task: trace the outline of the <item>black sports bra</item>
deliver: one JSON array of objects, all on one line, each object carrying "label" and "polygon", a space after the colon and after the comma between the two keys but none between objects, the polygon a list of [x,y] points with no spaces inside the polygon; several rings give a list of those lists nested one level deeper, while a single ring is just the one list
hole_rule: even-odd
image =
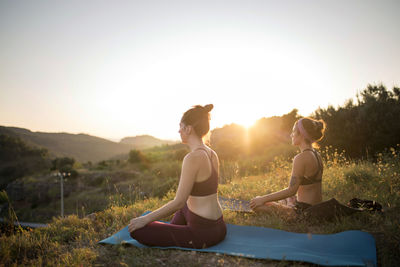
[{"label": "black sports bra", "polygon": [[315,150],[311,149],[306,149],[302,152],[306,151],[310,151],[313,152],[313,153],[316,158],[318,162],[318,168],[317,172],[313,175],[309,177],[306,176],[300,177],[300,185],[307,185],[317,183],[322,181],[323,167],[322,163],[317,152]]},{"label": "black sports bra", "polygon": [[190,194],[192,196],[204,196],[211,195],[217,193],[218,183],[218,174],[213,165],[212,158],[211,160],[212,154],[212,152],[210,157],[207,150],[203,148],[198,148],[204,150],[209,158],[211,166],[211,174],[209,178],[203,181],[199,182],[195,182],[192,188],[192,190]]}]

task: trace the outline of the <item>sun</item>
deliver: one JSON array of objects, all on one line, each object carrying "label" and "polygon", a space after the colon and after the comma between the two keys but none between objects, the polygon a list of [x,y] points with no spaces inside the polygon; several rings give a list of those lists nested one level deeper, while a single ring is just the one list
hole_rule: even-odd
[{"label": "sun", "polygon": [[217,128],[234,123],[235,124],[242,126],[247,129],[254,125],[257,119],[258,118],[254,117],[260,114],[247,114],[240,110],[234,108],[228,107],[224,107],[222,108],[218,107],[216,111],[212,114],[211,125],[213,128]]},{"label": "sun", "polygon": [[237,122],[237,124],[238,124],[242,126],[248,130],[250,128],[255,124],[255,121],[251,119],[246,119],[248,120],[242,120]]}]

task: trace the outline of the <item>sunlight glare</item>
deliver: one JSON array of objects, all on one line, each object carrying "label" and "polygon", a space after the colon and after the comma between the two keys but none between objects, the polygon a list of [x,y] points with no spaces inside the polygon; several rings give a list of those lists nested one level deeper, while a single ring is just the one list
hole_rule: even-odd
[{"label": "sunlight glare", "polygon": [[[303,47],[285,45],[282,40],[271,40],[266,48],[250,35],[248,39],[239,40],[219,39],[214,36],[218,42],[210,43],[206,39],[193,43],[178,38],[169,41],[179,46],[152,47],[151,51],[142,51],[146,58],[134,53],[125,57],[107,58],[103,67],[99,67],[93,80],[93,101],[90,111],[96,119],[106,127],[104,120],[114,125],[107,125],[111,135],[111,129],[125,129],[121,131],[137,132],[136,125],[142,125],[141,131],[156,133],[160,132],[163,138],[176,138],[176,130],[173,125],[158,129],[158,125],[142,118],[143,111],[151,109],[151,114],[155,117],[161,111],[168,121],[174,121],[180,118],[171,118],[176,113],[180,115],[185,109],[197,104],[214,104],[215,108],[212,112],[212,127],[222,127],[227,124],[235,123],[249,129],[257,120],[264,117],[277,116],[289,113],[295,107],[301,111],[314,108],[306,102],[316,89],[322,82],[318,62],[310,51]],[[182,110],[171,111],[171,107],[166,108],[169,102],[182,97]],[[204,37],[210,37],[210,33],[203,33]]]}]

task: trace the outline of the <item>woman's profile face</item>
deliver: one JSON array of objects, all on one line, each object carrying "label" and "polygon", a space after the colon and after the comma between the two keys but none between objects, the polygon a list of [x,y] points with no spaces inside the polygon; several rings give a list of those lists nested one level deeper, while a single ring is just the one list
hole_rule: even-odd
[{"label": "woman's profile face", "polygon": [[183,143],[185,144],[187,141],[188,134],[187,133],[187,127],[182,121],[179,126],[179,131],[178,131],[180,135],[182,142]]},{"label": "woman's profile face", "polygon": [[292,132],[290,136],[291,136],[292,144],[295,145],[299,145],[300,143],[300,135],[299,131],[297,127],[297,122],[293,127]]}]

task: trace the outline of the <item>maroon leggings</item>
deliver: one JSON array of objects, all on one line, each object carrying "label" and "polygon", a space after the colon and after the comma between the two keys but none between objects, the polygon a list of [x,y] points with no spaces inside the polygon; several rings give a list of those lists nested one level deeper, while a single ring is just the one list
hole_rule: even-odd
[{"label": "maroon leggings", "polygon": [[212,246],[220,242],[225,238],[226,232],[226,226],[222,216],[216,220],[210,220],[195,214],[188,209],[187,204],[182,209],[176,212],[170,223],[165,223],[157,221],[149,223],[144,227],[134,231],[131,233],[131,237],[144,245],[165,247],[170,246],[175,246],[200,249]]}]

